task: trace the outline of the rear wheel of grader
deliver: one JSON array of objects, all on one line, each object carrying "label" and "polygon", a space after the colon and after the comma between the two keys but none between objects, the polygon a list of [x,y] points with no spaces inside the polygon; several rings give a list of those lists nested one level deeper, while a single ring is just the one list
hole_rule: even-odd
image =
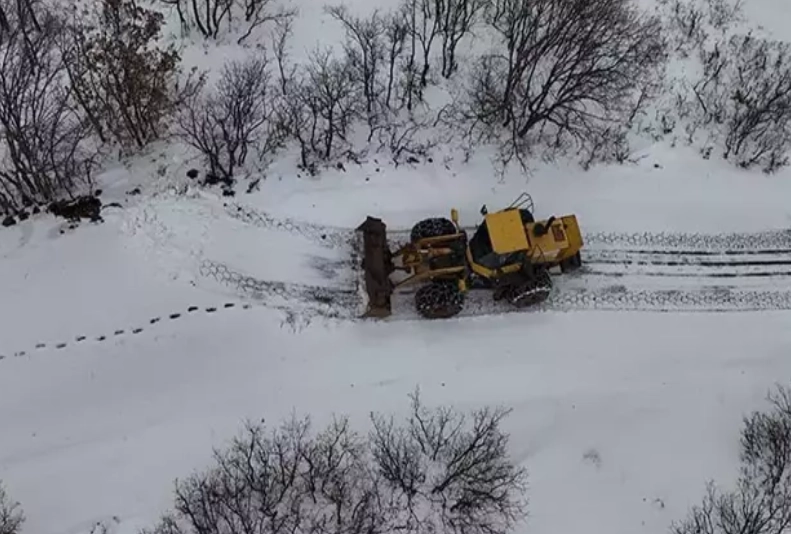
[{"label": "rear wheel of grader", "polygon": [[560,268],[563,273],[568,273],[578,270],[582,265],[582,261],[580,252],[577,252],[576,254],[560,262]]},{"label": "rear wheel of grader", "polygon": [[422,239],[456,234],[458,231],[454,223],[450,220],[446,218],[429,218],[418,222],[413,227],[411,231],[410,238],[412,243]]},{"label": "rear wheel of grader", "polygon": [[424,317],[430,319],[442,319],[451,317],[456,315],[462,311],[464,302],[464,296],[458,287],[458,283],[454,280],[435,280],[419,288],[415,295],[415,304],[418,312]]},{"label": "rear wheel of grader", "polygon": [[513,305],[519,309],[537,305],[547,300],[551,292],[552,286],[552,281],[549,273],[546,269],[542,269],[537,272],[535,277],[513,286],[506,291],[505,298]]}]

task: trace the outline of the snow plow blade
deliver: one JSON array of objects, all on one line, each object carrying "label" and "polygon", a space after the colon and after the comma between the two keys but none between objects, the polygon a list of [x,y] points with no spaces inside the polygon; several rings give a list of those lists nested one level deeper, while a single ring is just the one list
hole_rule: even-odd
[{"label": "snow plow blade", "polygon": [[391,315],[391,296],[393,292],[393,285],[389,277],[394,269],[391,254],[387,242],[386,227],[382,220],[368,216],[366,220],[356,229],[358,242],[358,250],[362,251],[361,271],[362,275],[359,285],[364,302],[362,318],[383,318]]}]

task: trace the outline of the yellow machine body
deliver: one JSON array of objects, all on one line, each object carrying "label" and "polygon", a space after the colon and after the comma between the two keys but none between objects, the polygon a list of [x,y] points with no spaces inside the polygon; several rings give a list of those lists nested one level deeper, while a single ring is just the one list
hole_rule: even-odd
[{"label": "yellow machine body", "polygon": [[[451,210],[451,221],[444,219],[444,228],[436,235],[420,236],[413,232],[411,241],[392,252],[387,249],[385,225],[381,220],[369,217],[359,229],[364,239],[364,266],[368,302],[366,316],[384,317],[390,314],[390,296],[396,288],[422,281],[454,281],[462,294],[476,284],[503,291],[527,284],[532,277],[548,281],[548,269],[558,266],[565,272],[577,269],[581,265],[580,252],[583,246],[583,239],[576,216],[572,214],[535,221],[530,210],[521,209],[517,206],[491,213],[482,208],[483,221],[470,236],[458,224],[458,213],[456,209]],[[388,277],[396,270],[408,275],[396,283]]]}]

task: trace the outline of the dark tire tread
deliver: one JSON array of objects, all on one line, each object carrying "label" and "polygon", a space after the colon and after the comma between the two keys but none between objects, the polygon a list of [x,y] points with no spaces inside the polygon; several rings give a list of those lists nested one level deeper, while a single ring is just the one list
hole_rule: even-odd
[{"label": "dark tire tread", "polygon": [[438,218],[431,218],[420,221],[413,226],[410,235],[411,242],[413,243],[422,239],[456,234],[458,231],[455,225],[450,219],[440,217]]},{"label": "dark tire tread", "polygon": [[418,313],[425,318],[432,319],[443,319],[452,317],[458,314],[462,311],[464,303],[464,295],[459,289],[457,281],[451,280],[442,280],[440,281],[434,281],[419,288],[415,295],[415,303]]}]

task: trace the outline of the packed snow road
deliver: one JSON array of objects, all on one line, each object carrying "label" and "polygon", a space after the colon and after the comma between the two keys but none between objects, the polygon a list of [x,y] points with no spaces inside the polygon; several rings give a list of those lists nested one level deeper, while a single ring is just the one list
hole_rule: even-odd
[{"label": "packed snow road", "polygon": [[[583,268],[577,273],[555,277],[553,293],[546,303],[531,311],[612,310],[655,311],[747,311],[791,309],[791,231],[770,231],[761,233],[697,234],[687,233],[592,233],[584,235]],[[358,263],[353,254],[354,230],[278,218],[238,204],[228,204],[225,209],[234,218],[257,227],[293,233],[324,248],[340,251],[349,261],[330,260],[313,262],[312,267],[333,281],[329,286],[316,286],[297,283],[271,282],[235,272],[232,266],[204,260],[201,273],[246,296],[265,301],[275,297],[296,312],[336,318],[354,319],[360,313],[355,273]],[[507,304],[494,302],[487,291],[469,292],[462,317],[514,312]],[[412,303],[414,288],[408,287],[398,291],[394,297],[392,321],[417,318]],[[388,236],[394,246],[408,239],[408,229],[389,229]]]}]

